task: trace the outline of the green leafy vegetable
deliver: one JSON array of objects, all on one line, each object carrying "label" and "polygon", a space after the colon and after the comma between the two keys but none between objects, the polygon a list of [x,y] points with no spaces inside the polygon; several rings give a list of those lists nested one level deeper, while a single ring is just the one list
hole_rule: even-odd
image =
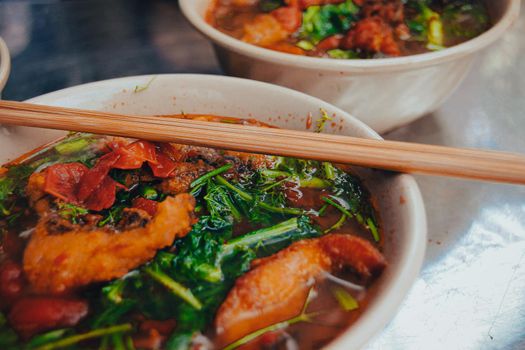
[{"label": "green leafy vegetable", "polygon": [[33,168],[24,164],[9,167],[5,175],[0,178],[0,217],[4,216],[8,216],[12,214],[12,207],[14,204],[15,197],[19,197],[24,196],[27,180],[33,171]]},{"label": "green leafy vegetable", "polygon": [[64,337],[70,330],[71,329],[58,329],[42,334],[38,335],[32,338],[27,344],[27,348],[32,348],[39,347],[48,343],[56,341]]},{"label": "green leafy vegetable", "polygon": [[194,189],[199,187],[203,185],[210,179],[216,176],[227,171],[233,167],[233,165],[231,164],[227,164],[222,166],[207,173],[194,181],[190,184],[190,188]]},{"label": "green leafy vegetable", "polygon": [[325,127],[327,122],[333,120],[333,118],[329,116],[325,110],[323,109],[321,109],[321,117],[317,120],[315,133],[320,133],[324,131]]},{"label": "green leafy vegetable", "polygon": [[9,350],[13,349],[14,350],[17,342],[18,338],[17,334],[11,329],[7,326],[7,321],[3,313],[0,312],[0,349],[4,349]]},{"label": "green leafy vegetable", "polygon": [[182,332],[180,333],[176,333],[169,338],[165,346],[166,350],[185,350],[189,349],[194,333],[195,332]]},{"label": "green leafy vegetable", "polygon": [[270,248],[276,245],[280,245],[284,242],[289,243],[298,240],[318,236],[319,232],[310,225],[308,217],[302,216],[298,218],[295,217],[268,228],[261,229],[236,238],[230,241],[222,247],[221,254],[228,255],[237,250],[242,250],[251,249],[256,252],[263,248],[267,252],[273,252],[276,250]]},{"label": "green leafy vegetable", "polygon": [[88,138],[80,136],[81,137],[76,138],[62,142],[55,146],[55,150],[61,155],[71,155],[82,151],[89,145],[93,142],[93,139]]},{"label": "green leafy vegetable", "polygon": [[283,214],[295,215],[299,215],[303,212],[301,209],[293,208],[280,207],[269,204],[263,201],[260,201],[251,194],[229,183],[226,179],[221,176],[217,176],[217,183],[221,184],[238,194],[242,199],[246,201],[253,202],[254,205],[271,212]]},{"label": "green leafy vegetable", "polygon": [[307,40],[301,40],[296,43],[296,46],[304,50],[309,51],[315,49],[315,45],[311,42]]},{"label": "green leafy vegetable", "polygon": [[152,83],[157,77],[155,74],[145,85],[136,85],[134,91],[132,92],[137,93],[139,93],[144,91],[147,90]]},{"label": "green leafy vegetable", "polygon": [[344,224],[346,221],[348,217],[347,215],[343,213],[338,221],[333,225],[329,228],[324,231],[325,235],[326,234],[332,231],[340,229]]},{"label": "green leafy vegetable", "polygon": [[317,6],[309,6],[303,13],[303,18],[302,25],[299,32],[301,38],[305,39],[314,44],[318,43],[322,40],[330,36],[348,31],[353,23],[357,21],[357,16],[359,12],[359,7],[354,4],[352,0],[347,0],[340,4],[332,4]]},{"label": "green leafy vegetable", "polygon": [[139,185],[138,195],[142,197],[151,200],[158,200],[159,198],[159,194],[156,189],[152,186],[148,184],[142,184],[144,185]]},{"label": "green leafy vegetable", "polygon": [[176,295],[198,310],[202,309],[202,304],[193,294],[190,289],[187,288],[180,284],[158,269],[156,270],[150,267],[146,267],[142,270],[155,280],[160,283],[167,288]]},{"label": "green leafy vegetable", "polygon": [[108,326],[117,323],[125,315],[133,309],[137,305],[136,301],[132,300],[123,300],[122,302],[115,304],[111,304],[101,311],[91,323],[92,328],[98,328],[104,326]]},{"label": "green leafy vegetable", "polygon": [[407,25],[411,30],[415,36],[415,38],[427,42],[427,49],[432,50],[440,50],[444,48],[445,40],[442,20],[440,14],[431,9],[427,1],[423,0],[411,0],[408,5],[416,9],[419,13],[417,16],[406,21]]},{"label": "green leafy vegetable", "polygon": [[79,220],[80,217],[85,215],[89,213],[87,209],[80,207],[70,203],[60,202],[58,204],[58,214],[63,218],[71,221],[72,223],[77,224]]},{"label": "green leafy vegetable", "polygon": [[359,58],[359,56],[357,52],[352,50],[332,49],[333,50],[328,50],[327,53],[331,58],[338,59],[355,59]]},{"label": "green leafy vegetable", "polygon": [[117,333],[128,332],[132,330],[131,324],[122,324],[109,327],[97,329],[86,333],[71,336],[47,343],[41,346],[35,348],[35,350],[52,350],[56,349],[65,348],[79,343],[83,341],[96,338],[100,338],[104,336],[113,334]]}]

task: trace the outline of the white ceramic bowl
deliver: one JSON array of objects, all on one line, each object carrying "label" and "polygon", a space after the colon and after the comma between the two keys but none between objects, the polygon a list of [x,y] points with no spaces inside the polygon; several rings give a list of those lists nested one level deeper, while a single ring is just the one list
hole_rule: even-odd
[{"label": "white ceramic bowl", "polygon": [[7,82],[10,71],[10,57],[9,52],[7,46],[2,38],[0,36],[0,97],[2,91],[4,87]]},{"label": "white ceramic bowl", "polygon": [[326,59],[293,55],[270,50],[248,44],[222,33],[208,24],[203,17],[212,0],[179,0],[181,9],[190,22],[202,33],[213,42],[216,53],[223,70],[229,75],[249,78],[274,83],[295,89],[320,98],[337,106],[355,115],[375,130],[381,133],[414,120],[437,109],[456,88],[467,74],[474,58],[484,48],[499,38],[519,16],[520,0],[486,0],[494,26],[482,35],[462,44],[442,51],[398,58],[345,60]]},{"label": "white ceramic bowl", "polygon": [[[343,111],[320,100],[292,90],[264,83],[235,78],[200,75],[158,75],[147,89],[138,93],[133,92],[135,87],[146,85],[151,79],[151,75],[102,81],[70,88],[34,98],[28,101],[36,103],[144,115],[152,114],[199,113],[253,118],[285,128],[304,130],[308,114],[318,117],[320,107],[335,117],[335,126],[328,125],[327,132],[377,139],[378,135],[368,127]],[[357,349],[365,343],[391,319],[417,276],[423,260],[426,244],[426,220],[423,202],[417,185],[411,176],[366,169],[358,169],[378,203],[385,234],[385,254],[390,264],[378,281],[378,292],[369,308],[356,323],[330,345],[332,349]],[[2,163],[22,153],[64,134],[64,132],[18,127],[0,133],[0,159]]]}]

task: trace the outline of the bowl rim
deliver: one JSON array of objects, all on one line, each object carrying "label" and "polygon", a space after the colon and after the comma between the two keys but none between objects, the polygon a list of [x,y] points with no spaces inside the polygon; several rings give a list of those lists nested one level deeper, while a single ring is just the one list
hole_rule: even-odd
[{"label": "bowl rim", "polygon": [[455,46],[440,51],[392,58],[340,60],[295,55],[268,49],[249,44],[221,32],[206,22],[202,15],[198,13],[197,8],[198,1],[192,0],[179,0],[180,7],[184,15],[195,28],[214,42],[239,54],[245,55],[251,58],[283,65],[314,69],[322,69],[328,71],[335,71],[359,73],[382,72],[414,69],[414,67],[426,67],[451,61],[473,53],[486,47],[498,39],[516,21],[519,16],[521,0],[507,0],[506,9],[499,21],[488,30],[477,37]]},{"label": "bowl rim", "polygon": [[[402,301],[409,292],[417,278],[425,256],[427,240],[427,229],[426,214],[423,199],[417,183],[411,175],[399,174],[398,186],[407,190],[406,205],[405,209],[408,214],[407,223],[407,242],[396,271],[396,277],[388,285],[388,290],[384,291],[382,296],[360,317],[359,322],[350,327],[326,345],[326,349],[347,349],[349,343],[360,347],[370,341],[375,334],[379,333],[394,316]],[[220,85],[235,84],[240,88],[251,85],[262,92],[272,90],[291,98],[298,102],[308,100],[320,107],[327,106],[341,117],[366,134],[368,138],[383,139],[377,133],[361,121],[341,109],[319,99],[291,89],[272,84],[247,79],[223,76],[200,74],[160,74],[156,75],[146,75],[104,80],[80,85],[45,94],[32,98],[26,101],[41,104],[61,104],[69,97],[92,91],[103,91],[102,87],[114,87],[115,92],[122,90],[122,86],[133,86],[156,77],[156,83],[165,79],[171,79],[174,83],[185,86],[187,80],[194,80],[198,83],[205,84],[211,79],[221,83]],[[77,103],[77,99],[73,99],[73,104]],[[153,84],[149,89],[156,89]]]},{"label": "bowl rim", "polygon": [[10,56],[8,48],[4,40],[0,37],[0,94],[7,82],[9,76],[11,65]]}]

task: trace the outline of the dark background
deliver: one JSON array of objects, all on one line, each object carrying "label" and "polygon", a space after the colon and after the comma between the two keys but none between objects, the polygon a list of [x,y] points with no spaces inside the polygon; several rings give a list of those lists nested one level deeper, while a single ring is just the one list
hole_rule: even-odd
[{"label": "dark background", "polygon": [[12,69],[10,78],[2,96],[6,99],[22,100],[66,87],[87,82],[131,75],[154,73],[221,73],[210,46],[189,24],[182,16],[176,0],[96,0],[54,1],[50,0],[30,1],[0,1],[0,34],[7,43],[12,55]]}]

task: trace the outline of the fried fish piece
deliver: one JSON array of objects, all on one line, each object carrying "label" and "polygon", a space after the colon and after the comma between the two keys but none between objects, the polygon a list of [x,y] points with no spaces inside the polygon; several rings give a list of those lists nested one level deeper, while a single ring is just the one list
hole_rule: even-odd
[{"label": "fried fish piece", "polygon": [[218,311],[215,320],[215,325],[218,342],[222,345],[226,345],[256,330],[285,320],[295,316],[299,313],[306,300],[310,288],[317,279],[321,278],[324,271],[336,271],[348,266],[364,277],[368,277],[379,274],[386,265],[386,261],[380,252],[369,242],[361,238],[347,234],[331,234],[320,238],[305,240],[294,243],[287,248],[271,256],[254,261],[252,268],[248,273],[239,278]]},{"label": "fried fish piece", "polygon": [[181,194],[174,197],[169,197],[163,202],[158,205],[157,214],[144,226],[131,229],[121,232],[112,232],[99,228],[91,230],[81,229],[58,234],[53,234],[48,231],[46,223],[46,216],[41,218],[32,236],[24,253],[23,264],[24,271],[32,287],[36,292],[56,294],[95,282],[101,282],[121,277],[133,269],[152,259],[158,250],[171,245],[175,239],[186,235],[190,230],[193,223],[193,211],[195,204],[194,198],[188,194]]}]

